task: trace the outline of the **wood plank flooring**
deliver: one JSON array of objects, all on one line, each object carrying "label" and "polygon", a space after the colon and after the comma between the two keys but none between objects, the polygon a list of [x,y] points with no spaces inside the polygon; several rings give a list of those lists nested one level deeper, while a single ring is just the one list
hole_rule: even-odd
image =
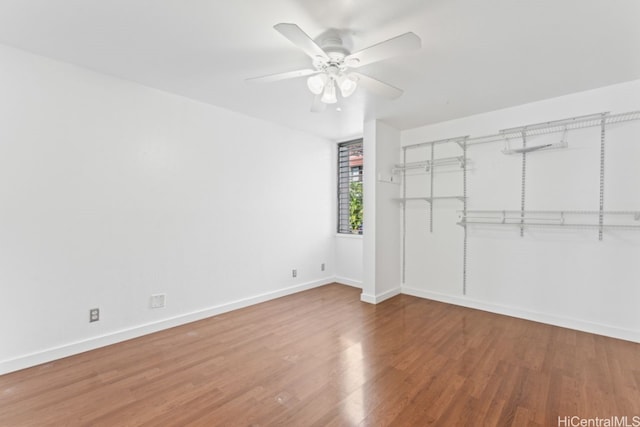
[{"label": "wood plank flooring", "polygon": [[640,414],[640,344],[627,342],[402,295],[375,306],[359,302],[360,290],[340,285],[329,285],[0,377],[0,426],[361,426],[558,426],[558,417],[602,418],[628,416],[629,423]]}]

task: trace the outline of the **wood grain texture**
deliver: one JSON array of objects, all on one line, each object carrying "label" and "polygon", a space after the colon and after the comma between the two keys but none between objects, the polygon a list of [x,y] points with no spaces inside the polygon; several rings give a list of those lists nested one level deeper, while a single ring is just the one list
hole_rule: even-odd
[{"label": "wood grain texture", "polygon": [[640,416],[640,344],[628,342],[402,295],[375,306],[359,302],[359,290],[336,283],[10,374],[0,376],[0,426],[288,426],[494,426],[558,426],[558,416],[601,417]]}]

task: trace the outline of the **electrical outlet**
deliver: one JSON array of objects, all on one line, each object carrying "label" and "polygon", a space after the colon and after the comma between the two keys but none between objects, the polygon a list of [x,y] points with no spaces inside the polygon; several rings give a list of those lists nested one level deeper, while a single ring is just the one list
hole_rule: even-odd
[{"label": "electrical outlet", "polygon": [[99,321],[99,308],[92,308],[94,309],[90,309],[90,314],[89,319],[90,323],[93,322]]},{"label": "electrical outlet", "polygon": [[297,277],[297,269],[293,269],[292,272],[292,277],[295,278]]},{"label": "electrical outlet", "polygon": [[321,266],[321,271],[325,271],[325,263],[322,263]]},{"label": "electrical outlet", "polygon": [[150,298],[150,307],[153,308],[161,308],[165,307],[166,295],[167,294],[152,294]]}]

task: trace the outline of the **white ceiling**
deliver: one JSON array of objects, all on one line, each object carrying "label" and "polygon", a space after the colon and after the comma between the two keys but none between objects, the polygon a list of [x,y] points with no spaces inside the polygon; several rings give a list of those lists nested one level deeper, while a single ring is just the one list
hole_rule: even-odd
[{"label": "white ceiling", "polygon": [[[640,0],[190,0],[0,0],[0,42],[47,56],[326,137],[337,141],[360,135],[364,119],[377,118],[404,129],[579,91],[640,78]],[[310,113],[311,97],[303,78],[260,85],[246,83],[245,78],[309,67],[310,59],[271,27],[278,22],[295,22],[313,38],[332,28],[342,32],[355,51],[410,30],[422,37],[421,51],[362,67],[360,71],[404,89],[406,93],[398,100],[379,99],[359,89],[354,96],[341,102],[342,113],[331,109],[323,113]]]}]

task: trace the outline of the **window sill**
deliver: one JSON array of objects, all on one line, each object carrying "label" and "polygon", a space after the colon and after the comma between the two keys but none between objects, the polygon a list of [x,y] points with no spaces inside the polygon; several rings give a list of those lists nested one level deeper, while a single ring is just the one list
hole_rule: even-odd
[{"label": "window sill", "polygon": [[338,233],[337,232],[336,237],[340,238],[355,239],[362,239],[363,235],[361,234],[352,234],[342,233]]}]

